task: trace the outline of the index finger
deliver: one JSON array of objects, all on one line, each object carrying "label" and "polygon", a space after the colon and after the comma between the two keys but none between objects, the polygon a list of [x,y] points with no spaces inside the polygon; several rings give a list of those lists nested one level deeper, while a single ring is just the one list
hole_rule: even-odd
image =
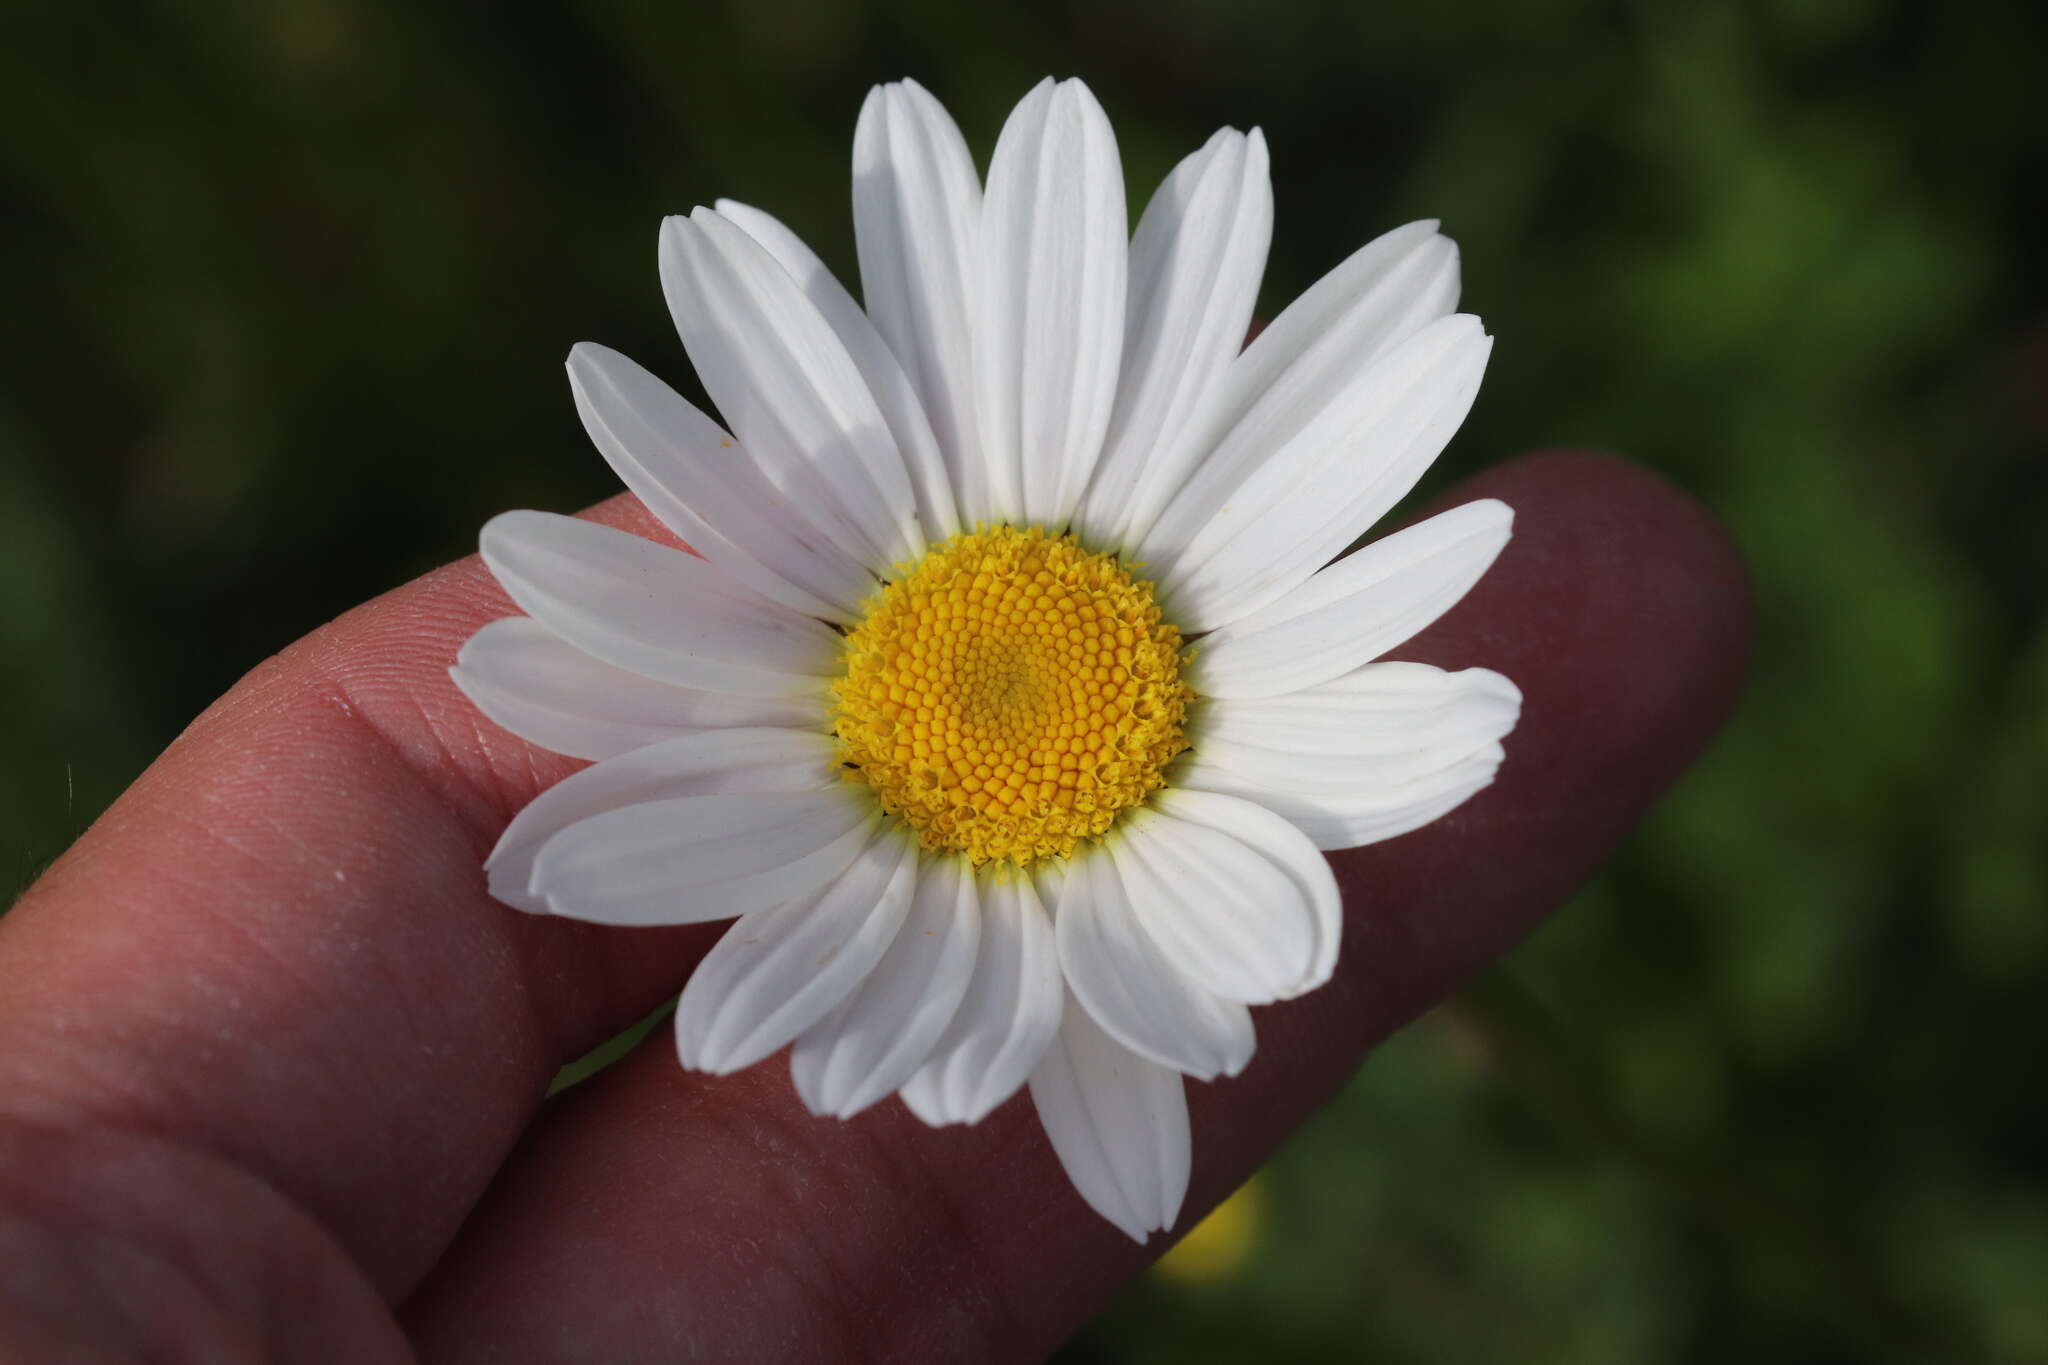
[{"label": "index finger", "polygon": [[[1164,1244],[1137,1245],[1087,1208],[1061,1172],[1025,1100],[1013,1100],[972,1129],[928,1130],[893,1103],[841,1124],[810,1119],[777,1061],[722,1078],[683,1073],[664,1038],[590,1085],[569,1092],[532,1134],[405,1318],[429,1360],[738,1359],[1020,1360],[1038,1358],[1091,1315]],[[1748,622],[1741,570],[1725,538],[1698,507],[1657,478],[1613,459],[1555,455],[1521,460],[1481,475],[1450,497],[1498,496],[1517,508],[1518,534],[1495,573],[1402,656],[1452,666],[1485,662],[1517,678],[1526,706],[1497,783],[1441,822],[1391,842],[1334,855],[1347,902],[1343,955],[1332,983],[1297,1000],[1257,1011],[1258,1056],[1237,1079],[1189,1088],[1196,1158],[1182,1228],[1234,1187],[1349,1075],[1366,1050],[1529,930],[1590,873],[1726,717],[1744,668]]]}]

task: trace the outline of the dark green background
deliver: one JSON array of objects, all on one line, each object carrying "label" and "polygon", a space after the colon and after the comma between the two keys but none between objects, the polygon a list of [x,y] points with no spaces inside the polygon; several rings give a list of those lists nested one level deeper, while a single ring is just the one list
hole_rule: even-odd
[{"label": "dark green background", "polygon": [[710,7],[187,2],[121,10],[15,5],[0,14],[0,275],[0,649],[0,876],[24,885],[202,705],[263,656],[344,607],[472,547],[476,526],[503,507],[574,508],[613,487],[579,430],[558,365],[574,340],[601,339],[683,379],[653,268],[658,218],[728,194],[781,214],[842,271],[852,266],[847,163],[853,117],[870,82],[914,73],[949,103],[983,158],[1009,105],[1043,73],[1084,75],[1116,121],[1135,203],[1218,123],[1262,124],[1272,141],[1279,220],[1263,308],[1269,314],[1361,241],[1406,218],[1440,215],[1464,248],[1467,302],[1499,337],[1486,389],[1444,472],[1553,443],[1621,449],[1670,473],[1732,523],[1758,579],[1761,639],[1752,692],[1730,733],[1592,890],[1468,997],[1391,1044],[1267,1174],[1268,1213],[1242,1270],[1206,1288],[1148,1281],[1071,1349],[1073,1360],[1679,1361],[2048,1358],[2048,1117],[2040,1059],[2048,956],[2048,470],[2048,315],[2043,290],[2042,7],[2019,0],[1912,7],[1872,0],[1723,4],[1492,3],[998,6],[774,0]]}]

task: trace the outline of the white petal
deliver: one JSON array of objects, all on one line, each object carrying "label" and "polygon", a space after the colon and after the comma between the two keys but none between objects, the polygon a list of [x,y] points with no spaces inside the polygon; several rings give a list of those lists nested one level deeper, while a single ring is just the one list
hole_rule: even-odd
[{"label": "white petal", "polygon": [[1322,686],[1263,700],[1211,700],[1198,704],[1189,728],[1192,747],[1176,774],[1201,766],[1221,766],[1246,777],[1309,794],[1349,794],[1362,787],[1391,787],[1438,770],[1503,738],[1517,722],[1521,694],[1506,677],[1480,668],[1453,673],[1420,663],[1386,662],[1367,665]]},{"label": "white petal", "polygon": [[1033,866],[1030,873],[1040,904],[1050,909],[1058,904],[1066,882],[1069,864],[1065,860],[1043,859]]},{"label": "white petal", "polygon": [[979,291],[974,324],[976,404],[991,487],[986,515],[996,519],[1055,527],[1065,526],[1094,468],[1115,398],[1124,325],[1128,219],[1117,147],[1108,120],[1084,84],[1070,80],[1036,87],[1011,113],[993,155],[981,223]]},{"label": "white petal", "polygon": [[826,712],[817,699],[806,697],[763,697],[703,691],[660,682],[597,660],[565,642],[530,617],[506,617],[483,626],[464,644],[450,675],[467,697],[495,723],[539,747],[578,758],[599,760],[700,730],[730,727],[803,727],[820,725]]},{"label": "white petal", "polygon": [[1032,1095],[1044,1129],[1070,1180],[1089,1206],[1141,1244],[1156,1230],[1170,1229],[1178,1218],[1191,1170],[1191,1133],[1182,1077],[1125,1049],[1098,1027],[1085,1010],[1069,1000],[1057,1038],[1030,1079]]},{"label": "white petal", "polygon": [[1130,244],[1130,274],[1123,357],[1116,401],[1103,452],[1076,518],[1076,528],[1090,544],[1123,544],[1138,489],[1163,446],[1211,394],[1242,347],[1251,321],[1271,237],[1273,206],[1266,146],[1261,133],[1223,129],[1167,175],[1147,207]]},{"label": "white petal", "polygon": [[1186,680],[1200,695],[1213,698],[1262,698],[1314,687],[1343,675],[1408,640],[1454,606],[1489,568],[1509,539],[1513,516],[1506,504],[1488,498],[1465,504],[1374,542],[1326,568],[1272,604],[1208,635],[1190,664]]},{"label": "white petal", "polygon": [[1112,858],[1095,849],[1072,858],[1054,920],[1056,942],[1069,989],[1113,1038],[1151,1060],[1205,1080],[1238,1073],[1251,1058],[1256,1044],[1248,1011],[1241,1002],[1223,999],[1182,972],[1155,943],[1136,912]]},{"label": "white petal", "polygon": [[965,862],[950,853],[923,859],[909,913],[877,966],[851,995],[798,1039],[792,1055],[792,1075],[800,1097],[815,1114],[849,1118],[903,1085],[927,1059],[958,1009],[975,971],[981,921]]},{"label": "white petal", "polygon": [[1505,715],[1510,725],[1520,703],[1520,692],[1509,679],[1483,668],[1452,672],[1430,665],[1401,660],[1369,664],[1317,687],[1264,699],[1203,703],[1190,712],[1190,732],[1205,744],[1213,737],[1264,744],[1302,753],[1387,754],[1425,743],[1439,732],[1468,723],[1484,724]]},{"label": "white petal", "polygon": [[518,511],[500,514],[485,525],[480,538],[482,559],[518,605],[556,635],[604,662],[680,686],[767,696],[823,695],[824,681],[836,668],[840,637],[828,627],[753,594],[697,556],[594,523],[549,513]]},{"label": "white petal", "polygon": [[1396,228],[1360,249],[1291,304],[1237,357],[1187,421],[1148,466],[1135,491],[1127,521],[1127,544],[1179,545],[1199,526],[1185,525],[1164,541],[1152,536],[1156,520],[1198,467],[1220,466],[1216,479],[1233,486],[1310,422],[1372,362],[1427,323],[1452,311],[1459,293],[1456,246],[1436,233],[1434,220]]},{"label": "white petal", "polygon": [[1476,317],[1456,315],[1428,325],[1377,363],[1286,445],[1232,488],[1209,478],[1213,466],[1205,466],[1169,507],[1159,526],[1201,524],[1179,549],[1153,560],[1172,619],[1191,632],[1227,625],[1271,603],[1309,578],[1405,495],[1454,434],[1476,395],[1491,346]]},{"label": "white petal", "polygon": [[607,924],[642,925],[693,923],[728,918],[811,894],[840,874],[872,839],[881,815],[873,804],[841,784],[823,790],[759,794],[697,795],[641,802],[583,819],[549,838],[536,853],[528,889],[545,899],[551,913]]},{"label": "white petal", "polygon": [[1415,663],[1370,664],[1330,683],[1267,701],[1206,701],[1191,731],[1192,748],[1174,772],[1177,788],[1239,795],[1285,817],[1327,851],[1395,837],[1432,821],[1490,783],[1503,756],[1500,740],[1516,725],[1522,698],[1510,680],[1482,668],[1453,673]]},{"label": "white petal", "polygon": [[587,818],[639,802],[730,792],[790,792],[826,790],[839,782],[834,738],[812,731],[735,728],[691,734],[624,753],[577,772],[539,794],[513,818],[484,864],[491,894],[502,902],[535,913],[548,913],[547,902],[529,890],[535,855],[556,833]]},{"label": "white petal", "polygon": [[961,515],[969,521],[985,515],[986,485],[972,400],[971,316],[982,191],[964,139],[939,102],[913,80],[872,88],[859,116],[853,152],[853,204],[858,257],[867,314],[901,363],[920,399],[947,464]]},{"label": "white petal", "polygon": [[573,347],[567,366],[577,407],[590,438],[625,483],[675,533],[701,555],[755,591],[802,614],[844,622],[852,620],[876,581],[861,563],[836,547],[720,427],[659,379],[622,354],[591,342]]},{"label": "white petal", "polygon": [[1274,809],[1298,812],[1289,818],[1322,849],[1335,850],[1382,842],[1433,823],[1491,784],[1506,753],[1500,744],[1492,744],[1437,774],[1415,780],[1399,788],[1348,798],[1316,797],[1290,799],[1285,793],[1269,801]]},{"label": "white petal", "polygon": [[1029,877],[985,871],[959,880],[962,901],[979,904],[980,937],[971,980],[957,1011],[924,1064],[900,1089],[906,1104],[928,1125],[977,1122],[1022,1087],[1058,1029],[1064,992],[1052,927]]},{"label": "white petal", "polygon": [[1226,795],[1175,787],[1157,794],[1153,803],[1162,813],[1187,823],[1231,836],[1286,873],[1295,886],[1296,895],[1310,908],[1316,941],[1307,972],[1289,994],[1300,995],[1323,985],[1333,972],[1341,942],[1343,915],[1341,896],[1328,860],[1301,838],[1299,829],[1260,802],[1232,799]]},{"label": "white petal", "polygon": [[[1250,804],[1200,793],[1188,804],[1211,818],[1199,824],[1166,812],[1163,806],[1129,811],[1117,832],[1103,844],[1112,856],[1140,923],[1171,965],[1212,994],[1249,1004],[1263,1004],[1295,995],[1313,975],[1325,899],[1334,907],[1337,892],[1326,861],[1306,837],[1275,814]],[[1248,836],[1239,824],[1262,821],[1273,826]],[[1227,802],[1225,810],[1204,809],[1205,802]]]},{"label": "white petal", "polygon": [[708,393],[769,478],[847,553],[878,573],[922,553],[924,543],[902,455],[861,372],[818,308],[767,250],[713,210],[698,208],[689,219],[671,218],[664,222],[659,253],[663,286],[676,326]]},{"label": "white petal", "polygon": [[679,1056],[686,1067],[723,1074],[754,1064],[796,1038],[842,1001],[869,975],[895,938],[912,901],[917,871],[917,846],[897,829],[884,829],[827,885],[801,898],[751,912],[736,922],[692,974],[679,999],[675,1025]]},{"label": "white petal", "polygon": [[920,520],[927,538],[936,542],[953,536],[961,525],[945,461],[918,393],[902,365],[865,312],[819,258],[796,234],[768,213],[730,200],[719,200],[715,208],[770,252],[814,303],[843,344],[870,389],[903,456],[917,497]]}]

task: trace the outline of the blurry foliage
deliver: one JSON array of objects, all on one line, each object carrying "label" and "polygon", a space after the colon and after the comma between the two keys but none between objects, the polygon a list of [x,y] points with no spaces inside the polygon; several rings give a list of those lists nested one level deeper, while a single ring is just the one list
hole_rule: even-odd
[{"label": "blurry foliage", "polygon": [[382,0],[9,6],[0,16],[0,253],[12,300],[0,319],[0,617],[4,876],[24,885],[196,711],[262,656],[351,604],[469,548],[480,521],[505,506],[573,507],[611,491],[555,369],[575,339],[616,344],[691,388],[654,281],[657,219],[724,194],[771,207],[850,276],[847,144],[865,87],[909,72],[948,100],[984,158],[1009,104],[1044,72],[1085,75],[1116,121],[1135,203],[1218,123],[1263,124],[1273,144],[1279,219],[1264,308],[1269,314],[1360,242],[1405,218],[1440,215],[1465,249],[1468,300],[1500,338],[1486,391],[1439,480],[1521,448],[1574,443],[1630,451],[1701,495],[1732,524],[1756,572],[1761,636],[1752,694],[1732,731],[1594,888],[1477,990],[1389,1046],[1265,1176],[1251,1246],[1230,1275],[1148,1279],[1067,1352],[1073,1361],[1244,1359],[1506,1362],[2048,1358],[2048,1116],[2038,1059],[2048,958],[2048,466],[2048,313],[2038,238],[2048,199],[2038,103],[2044,14],[2027,0],[1911,7],[1885,0],[1762,0],[1726,5],[1536,2],[958,6],[931,1],[433,6]]}]

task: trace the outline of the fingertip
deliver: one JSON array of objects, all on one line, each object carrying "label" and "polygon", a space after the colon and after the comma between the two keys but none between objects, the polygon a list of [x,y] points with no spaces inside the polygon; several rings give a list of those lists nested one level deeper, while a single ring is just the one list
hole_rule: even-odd
[{"label": "fingertip", "polygon": [[1457,608],[1399,652],[1405,657],[1454,666],[1481,665],[1504,674],[1523,691],[1526,709],[1508,760],[1539,756],[1555,742],[1612,753],[1609,770],[1664,783],[1718,730],[1739,697],[1749,658],[1751,599],[1747,570],[1731,536],[1708,508],[1665,476],[1614,454],[1568,449],[1531,454],[1488,470],[1446,495],[1445,503],[1493,497],[1516,509],[1515,534],[1490,572]]},{"label": "fingertip", "polygon": [[[1516,538],[1524,543],[1504,557],[1503,567],[1473,595],[1478,600],[1517,574],[1542,578],[1555,593],[1578,596],[1582,616],[1619,605],[1625,623],[1677,627],[1701,654],[1739,673],[1749,654],[1750,594],[1748,571],[1732,535],[1707,506],[1667,476],[1623,456],[1585,449],[1553,449],[1522,456],[1481,473],[1457,489],[1456,501],[1475,496],[1497,498],[1516,510]],[[1576,584],[1552,572],[1561,561],[1575,573]]]},{"label": "fingertip", "polygon": [[[1740,696],[1749,650],[1750,610],[1747,574],[1734,542],[1709,510],[1669,479],[1621,457],[1576,449],[1528,455],[1492,468],[1441,496],[1439,507],[1492,496],[1516,509],[1516,534],[1489,572],[1458,606],[1395,653],[1448,668],[1484,667],[1506,677],[1522,695],[1521,714],[1494,782],[1436,823],[1396,839],[1332,855],[1349,906],[1379,908],[1350,920],[1348,948],[1368,959],[1361,973],[1393,1019],[1403,1018],[1455,986],[1477,963],[1517,941],[1579,886],[1719,731]],[[1483,864],[1470,863],[1475,846],[1488,850]]]}]

